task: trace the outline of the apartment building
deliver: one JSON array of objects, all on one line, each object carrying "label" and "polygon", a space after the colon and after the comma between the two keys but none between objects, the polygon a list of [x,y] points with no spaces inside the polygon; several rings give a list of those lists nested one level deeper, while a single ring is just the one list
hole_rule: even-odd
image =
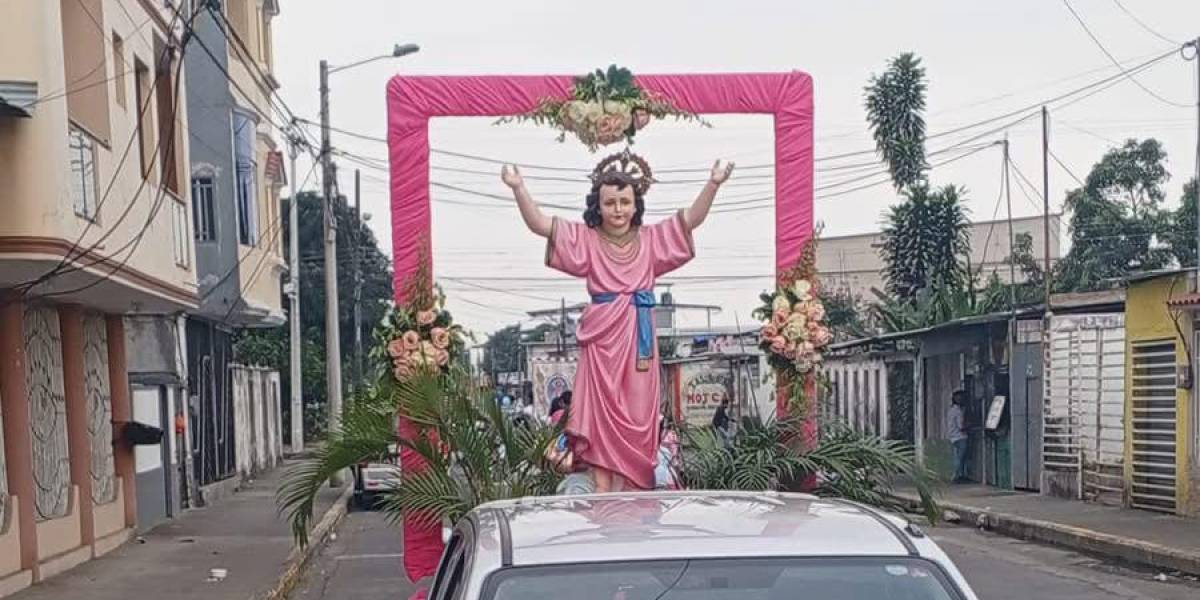
[{"label": "apartment building", "polygon": [[[272,108],[272,94],[278,89],[272,52],[271,23],[280,10],[276,0],[225,0],[198,12],[194,25],[195,41],[201,50],[187,53],[185,60],[190,84],[186,100],[187,111],[194,125],[190,138],[190,183],[194,204],[196,262],[200,302],[187,324],[191,449],[195,478],[201,489],[197,501],[214,498],[237,483],[238,463],[232,443],[236,422],[234,383],[230,368],[233,363],[233,332],[242,327],[275,327],[287,322],[282,309],[280,283],[285,267],[282,253],[283,227],[278,193],[285,182],[282,155],[275,142],[282,119]],[[278,390],[268,389],[254,392],[270,399]],[[264,398],[255,396],[250,403],[263,403]]]},{"label": "apartment building", "polygon": [[134,374],[162,365],[178,379],[179,316],[199,306],[191,230],[187,115],[181,96],[187,85],[179,54],[186,24],[181,6],[146,0],[11,0],[4,3],[0,27],[0,255],[0,559],[0,596],[115,549],[139,528],[169,513],[174,435],[150,445],[155,429],[139,429],[131,421],[167,430],[176,396],[164,397],[162,386],[146,395]]}]

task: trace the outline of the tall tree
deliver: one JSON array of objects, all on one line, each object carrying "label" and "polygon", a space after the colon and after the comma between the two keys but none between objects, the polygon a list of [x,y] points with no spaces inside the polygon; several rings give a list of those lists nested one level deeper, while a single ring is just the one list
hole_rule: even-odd
[{"label": "tall tree", "polygon": [[1198,189],[1197,180],[1194,178],[1185,184],[1180,206],[1171,212],[1171,217],[1162,232],[1162,237],[1176,261],[1183,267],[1194,267],[1196,263],[1197,244],[1198,240],[1197,221],[1197,197]]},{"label": "tall tree", "polygon": [[519,325],[511,325],[494,332],[485,343],[482,364],[483,370],[488,373],[516,372],[520,370],[520,347],[521,337]]},{"label": "tall tree", "polygon": [[837,288],[831,288],[821,287],[819,295],[826,312],[826,323],[833,334],[835,343],[861,337],[870,334],[870,324],[867,317],[868,312],[862,299],[845,287]]},{"label": "tall tree", "polygon": [[1173,228],[1160,206],[1164,196],[1162,186],[1169,176],[1165,167],[1166,155],[1158,141],[1151,138],[1140,142],[1131,139],[1119,148],[1110,149],[1092,169],[1082,187],[1068,192],[1065,205],[1070,214],[1071,249],[1059,264],[1055,278],[1057,289],[1064,291],[1086,291],[1101,288],[1109,281],[1140,271],[1162,268],[1170,264],[1173,252],[1152,243]]},{"label": "tall tree", "polygon": [[968,285],[968,270],[964,261],[970,247],[967,214],[962,202],[965,190],[951,185],[936,190],[923,183],[916,183],[904,192],[904,202],[891,207],[886,214],[882,233],[883,241],[880,251],[885,265],[883,272],[887,292],[903,301],[912,301],[921,289],[931,286],[962,288]]},{"label": "tall tree", "polygon": [[[390,260],[383,254],[373,233],[358,217],[342,196],[334,203],[338,229],[338,289],[341,347],[344,381],[353,381],[354,350],[353,296],[355,283],[352,266],[357,239],[362,280],[361,313],[364,354],[368,354],[373,339],[372,332],[383,319],[393,300],[393,284]],[[302,348],[305,410],[321,411],[326,399],[324,370],[325,358],[325,278],[322,197],[314,192],[301,192],[298,196],[302,336],[305,342]],[[248,329],[239,333],[235,349],[239,361],[270,367],[280,371],[282,388],[290,389],[290,355],[288,351],[288,327],[270,329]],[[290,261],[290,227],[284,227],[283,246],[286,258]],[[284,200],[282,214],[284,220],[291,218],[291,202]],[[366,369],[372,368],[372,361],[364,359]],[[367,373],[363,377],[373,381],[373,374]],[[317,421],[306,413],[306,421]],[[284,307],[289,303],[285,296]]]},{"label": "tall tree", "polygon": [[864,95],[868,123],[879,154],[887,164],[895,187],[899,190],[922,180],[927,167],[925,149],[925,124],[923,113],[926,105],[925,96],[926,89],[925,72],[920,60],[913,53],[904,53],[891,60],[886,71],[881,75],[872,75]]}]

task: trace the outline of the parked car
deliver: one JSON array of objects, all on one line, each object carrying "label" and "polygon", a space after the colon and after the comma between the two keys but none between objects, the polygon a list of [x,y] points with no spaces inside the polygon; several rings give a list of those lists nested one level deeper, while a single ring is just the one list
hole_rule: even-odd
[{"label": "parked car", "polygon": [[918,528],[904,520],[857,504],[796,493],[710,492],[658,492],[530,498],[485,504],[466,515],[451,532],[428,598],[432,600],[602,600],[775,599],[816,598],[823,600],[975,600],[976,596],[946,554]]},{"label": "parked car", "polygon": [[366,509],[374,507],[378,498],[378,494],[383,491],[399,485],[400,481],[399,449],[398,445],[392,445],[388,456],[385,460],[361,463],[353,469],[355,478],[354,499],[357,506]]}]

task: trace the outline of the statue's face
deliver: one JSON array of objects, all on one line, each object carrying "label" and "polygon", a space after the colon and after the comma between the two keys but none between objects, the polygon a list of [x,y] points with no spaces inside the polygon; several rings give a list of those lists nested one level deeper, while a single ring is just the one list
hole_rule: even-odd
[{"label": "statue's face", "polygon": [[633,186],[627,184],[622,190],[615,185],[602,185],[599,190],[599,204],[604,228],[613,233],[622,233],[630,227],[636,211],[635,196]]}]

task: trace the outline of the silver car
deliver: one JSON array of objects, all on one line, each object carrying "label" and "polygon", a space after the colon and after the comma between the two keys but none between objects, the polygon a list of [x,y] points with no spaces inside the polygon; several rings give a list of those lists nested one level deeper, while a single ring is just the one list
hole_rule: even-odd
[{"label": "silver car", "polygon": [[975,600],[976,596],[946,554],[916,526],[896,517],[857,504],[799,494],[743,492],[699,492],[689,491],[526,498],[482,505],[461,520],[450,535],[428,598],[434,600],[685,600],[694,599],[935,600]]}]

